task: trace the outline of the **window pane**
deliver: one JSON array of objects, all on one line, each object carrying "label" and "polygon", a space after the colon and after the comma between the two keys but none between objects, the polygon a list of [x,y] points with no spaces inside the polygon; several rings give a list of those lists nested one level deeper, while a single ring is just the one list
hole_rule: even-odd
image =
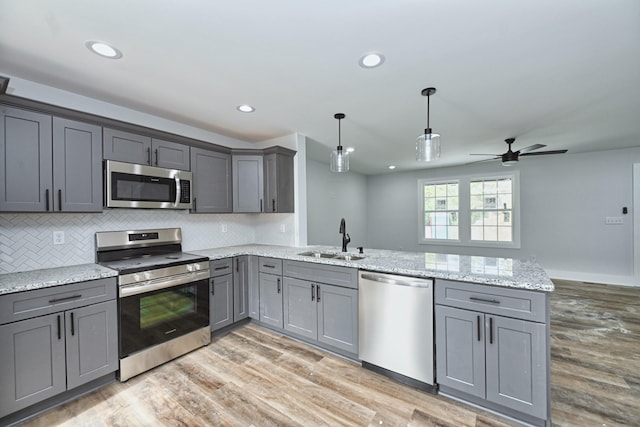
[{"label": "window pane", "polygon": [[455,182],[445,183],[423,184],[424,204],[424,239],[458,239],[459,201],[459,184]]},{"label": "window pane", "polygon": [[458,210],[459,208],[459,198],[457,197],[449,197],[449,207],[447,207],[451,210]]},{"label": "window pane", "polygon": [[435,186],[431,185],[425,185],[424,188],[424,194],[425,198],[428,197],[435,197]]},{"label": "window pane", "polygon": [[448,228],[448,238],[458,240],[459,238],[459,231],[457,226],[451,226],[449,227]]},{"label": "window pane", "polygon": [[498,241],[509,242],[513,241],[512,240],[512,228],[510,227],[498,227]]},{"label": "window pane", "polygon": [[435,223],[434,216],[435,218],[435,213],[425,213],[425,226],[429,226],[434,224]]},{"label": "window pane", "polygon": [[470,185],[470,194],[473,195],[481,195],[483,192],[483,183],[481,182],[471,182]]},{"label": "window pane", "polygon": [[458,194],[458,185],[457,183],[447,184],[447,192],[448,196],[453,196]]},{"label": "window pane", "polygon": [[498,225],[503,226],[511,226],[512,224],[512,215],[510,211],[499,211],[498,214]]},{"label": "window pane", "polygon": [[497,216],[497,212],[493,211],[489,211],[489,212],[485,211],[483,216],[484,218],[484,224],[485,226],[490,225],[497,225],[498,221]]},{"label": "window pane", "polygon": [[471,212],[471,225],[483,225],[484,221],[483,220],[483,212],[473,211],[475,212]]},{"label": "window pane", "polygon": [[484,181],[483,190],[484,194],[496,194],[497,192],[497,181],[492,180],[490,181]]},{"label": "window pane", "polygon": [[449,225],[458,225],[458,213],[456,212],[450,212],[449,215]]},{"label": "window pane", "polygon": [[435,237],[438,239],[447,239],[447,227],[445,226],[436,226],[435,229]]},{"label": "window pane", "polygon": [[496,226],[485,226],[484,229],[484,240],[487,241],[497,241],[497,231],[498,227]]},{"label": "window pane", "polygon": [[502,194],[498,195],[498,204],[497,208],[500,209],[512,209],[512,198],[510,193],[508,194]]},{"label": "window pane", "polygon": [[447,185],[445,184],[441,184],[436,186],[436,197],[446,197],[447,193]]},{"label": "window pane", "polygon": [[512,180],[510,179],[503,179],[498,181],[498,192],[501,193],[512,193]]},{"label": "window pane", "polygon": [[481,226],[472,226],[471,229],[471,240],[483,240],[483,227]]},{"label": "window pane", "polygon": [[470,207],[472,210],[475,209],[483,209],[483,205],[484,203],[482,195],[476,195],[470,197]]},{"label": "window pane", "polygon": [[425,211],[431,211],[435,210],[435,198],[425,198],[424,202],[425,206],[424,207]]}]

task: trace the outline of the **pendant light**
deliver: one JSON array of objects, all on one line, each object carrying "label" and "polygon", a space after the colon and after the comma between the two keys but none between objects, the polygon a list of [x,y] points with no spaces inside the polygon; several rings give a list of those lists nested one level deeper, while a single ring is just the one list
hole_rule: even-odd
[{"label": "pendant light", "polygon": [[432,87],[422,89],[421,94],[427,97],[427,127],[424,131],[424,134],[418,136],[416,143],[416,160],[427,162],[438,160],[440,157],[440,135],[433,133],[431,127],[430,129],[429,120],[430,96],[436,93],[436,89]]},{"label": "pendant light", "polygon": [[338,144],[337,149],[331,152],[330,163],[330,170],[333,172],[349,172],[349,154],[345,149],[344,151],[341,142],[341,132],[340,121],[345,118],[345,114],[341,113],[335,113],[334,118],[338,120]]}]

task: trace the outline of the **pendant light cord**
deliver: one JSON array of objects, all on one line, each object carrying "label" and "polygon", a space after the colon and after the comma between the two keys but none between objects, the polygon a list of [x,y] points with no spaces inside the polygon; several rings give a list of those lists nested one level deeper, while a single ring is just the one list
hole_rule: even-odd
[{"label": "pendant light cord", "polygon": [[339,127],[339,147],[341,147],[341,119],[338,119]]}]

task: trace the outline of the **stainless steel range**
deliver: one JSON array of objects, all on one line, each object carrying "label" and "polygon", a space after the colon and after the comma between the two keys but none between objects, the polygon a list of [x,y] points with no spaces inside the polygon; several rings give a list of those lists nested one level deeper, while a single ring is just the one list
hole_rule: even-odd
[{"label": "stainless steel range", "polygon": [[209,258],[182,252],[181,237],[181,228],[169,228],[131,231],[96,232],[96,257],[99,264],[118,271],[118,297],[120,380],[125,381],[132,377],[210,342],[209,301]]}]

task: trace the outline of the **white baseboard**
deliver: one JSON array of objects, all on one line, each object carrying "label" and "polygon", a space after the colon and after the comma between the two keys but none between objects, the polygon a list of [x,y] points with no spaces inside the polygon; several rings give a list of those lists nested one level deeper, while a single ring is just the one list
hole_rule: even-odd
[{"label": "white baseboard", "polygon": [[550,278],[555,279],[567,280],[615,285],[640,287],[640,281],[633,276],[606,275],[590,273],[545,269]]}]

